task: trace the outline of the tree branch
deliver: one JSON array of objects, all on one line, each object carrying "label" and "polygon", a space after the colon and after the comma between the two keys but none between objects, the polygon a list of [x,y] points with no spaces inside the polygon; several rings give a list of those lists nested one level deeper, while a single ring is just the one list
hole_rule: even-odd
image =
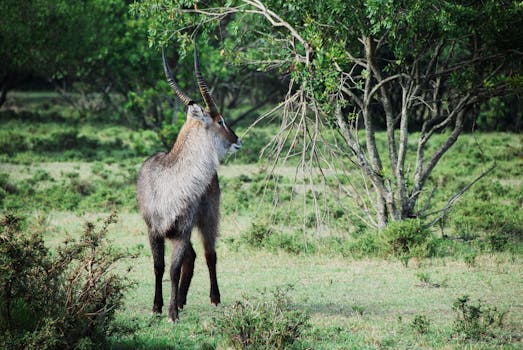
[{"label": "tree branch", "polygon": [[471,182],[464,187],[449,199],[444,207],[440,209],[423,215],[423,217],[427,217],[438,213],[442,213],[430,222],[427,226],[430,227],[432,226],[445,217],[458,199],[475,184],[491,172],[496,166],[495,161],[494,164],[486,170],[484,171],[477,177]]},{"label": "tree branch", "polygon": [[252,6],[258,9],[260,11],[253,11],[253,13],[257,13],[263,15],[273,26],[278,27],[283,27],[287,29],[293,38],[294,38],[302,44],[305,50],[306,57],[305,58],[305,64],[308,65],[311,61],[312,57],[313,49],[309,43],[299,34],[297,30],[271,10],[266,8],[266,6],[259,0],[243,0],[243,2]]}]

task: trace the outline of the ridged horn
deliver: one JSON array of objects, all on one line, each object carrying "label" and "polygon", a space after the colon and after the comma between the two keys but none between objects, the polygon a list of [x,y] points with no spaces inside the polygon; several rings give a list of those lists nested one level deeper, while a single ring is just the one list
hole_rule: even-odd
[{"label": "ridged horn", "polygon": [[187,106],[192,104],[196,102],[192,99],[186,94],[185,94],[176,82],[174,78],[171,70],[169,67],[165,54],[164,48],[162,46],[162,55],[164,72],[166,76],[167,80],[167,81],[178,97],[182,102],[184,104]]},{"label": "ridged horn", "polygon": [[211,117],[216,117],[214,116],[220,115],[216,104],[211,94],[210,93],[207,85],[201,74],[200,65],[196,44],[194,46],[194,59],[195,71],[198,85],[202,96],[209,110]]}]

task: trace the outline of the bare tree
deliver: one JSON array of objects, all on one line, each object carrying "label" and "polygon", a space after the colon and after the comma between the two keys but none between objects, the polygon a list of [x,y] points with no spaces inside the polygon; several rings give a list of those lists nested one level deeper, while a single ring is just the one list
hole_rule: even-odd
[{"label": "bare tree", "polygon": [[[226,18],[236,17],[235,29],[244,24],[245,28],[239,41],[254,49],[248,64],[268,67],[286,72],[290,78],[288,92],[284,101],[271,112],[281,115],[280,129],[263,153],[274,160],[272,169],[292,157],[300,156],[299,170],[311,187],[317,186],[318,174],[322,179],[347,174],[350,181],[329,187],[353,199],[359,210],[354,213],[368,225],[381,229],[389,222],[421,217],[433,224],[442,218],[452,205],[467,189],[493,169],[494,165],[484,167],[472,181],[457,192],[439,209],[430,203],[437,188],[429,186],[431,174],[443,157],[456,142],[467,125],[473,123],[480,104],[492,97],[514,93],[519,70],[521,51],[510,46],[516,39],[498,46],[491,30],[482,28],[477,24],[484,20],[485,28],[494,23],[500,33],[510,35],[513,22],[510,13],[520,11],[513,5],[508,12],[506,5],[494,3],[489,7],[479,7],[475,4],[456,6],[444,1],[411,3],[407,1],[389,5],[354,2],[339,4],[333,1],[329,10],[314,1],[304,1],[298,10],[295,4],[285,5],[272,1],[242,0],[228,7],[212,8],[176,9],[181,15],[198,16],[200,24],[220,23]],[[312,190],[316,217],[320,220],[319,199]],[[386,145],[381,147],[376,132],[385,129]],[[433,138],[437,134],[443,134],[444,138]]]}]

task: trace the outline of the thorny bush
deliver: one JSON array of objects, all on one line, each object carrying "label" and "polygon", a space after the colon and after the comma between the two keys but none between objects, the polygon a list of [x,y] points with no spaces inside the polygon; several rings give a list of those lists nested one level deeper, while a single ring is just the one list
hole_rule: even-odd
[{"label": "thorny bush", "polygon": [[124,293],[132,284],[114,271],[115,264],[125,257],[122,253],[117,251],[108,244],[106,237],[109,225],[117,221],[115,212],[106,218],[100,226],[88,222],[79,240],[68,240],[52,251],[45,246],[41,232],[27,233],[25,221],[15,216],[8,215],[1,219],[0,226],[0,348],[7,349],[33,348],[52,349],[93,348],[102,343],[112,321],[115,312],[122,304]]},{"label": "thorny bush", "polygon": [[287,290],[293,287],[289,286],[288,288],[278,288],[272,292],[272,298],[264,293],[259,296],[249,298],[245,297],[226,308],[222,314],[214,320],[216,331],[224,336],[225,341],[235,349],[290,349],[299,347],[301,335],[309,325],[309,315],[293,308]]}]

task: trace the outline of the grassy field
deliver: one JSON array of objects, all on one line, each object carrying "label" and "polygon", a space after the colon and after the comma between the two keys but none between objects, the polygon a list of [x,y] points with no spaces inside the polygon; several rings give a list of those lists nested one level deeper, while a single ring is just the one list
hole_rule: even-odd
[{"label": "grassy field", "polygon": [[[128,128],[115,123],[85,120],[64,116],[53,109],[40,115],[26,110],[0,112],[0,206],[1,214],[17,213],[42,231],[48,247],[56,247],[68,236],[77,237],[87,222],[107,217],[112,210],[118,211],[118,222],[110,227],[108,240],[134,257],[119,263],[117,271],[135,281],[134,287],[126,293],[124,307],[117,311],[114,327],[106,345],[113,349],[227,349],[230,336],[219,327],[225,315],[235,311],[238,303],[261,305],[263,300],[278,304],[278,298],[288,298],[288,313],[295,312],[308,318],[292,348],[302,349],[520,349],[523,345],[523,257],[521,239],[523,235],[523,137],[506,133],[463,135],[430,180],[442,189],[435,199],[442,202],[493,160],[497,162],[496,170],[461,199],[442,226],[432,229],[438,244],[435,254],[428,257],[413,257],[404,262],[380,247],[376,232],[362,230],[344,215],[343,207],[337,207],[321,235],[316,234],[313,224],[303,218],[303,210],[288,193],[307,192],[291,181],[294,171],[292,165],[280,169],[278,182],[265,181],[264,165],[251,160],[272,131],[268,126],[244,137],[245,154],[229,160],[220,169],[223,197],[221,236],[218,246],[218,274],[223,304],[216,308],[210,305],[208,275],[197,233],[192,234],[198,257],[187,304],[176,325],[168,323],[166,316],[151,316],[154,277],[145,226],[137,211],[134,184],[137,170],[144,158],[160,146],[153,133]],[[260,196],[267,186],[279,195],[279,204],[274,208],[272,195]],[[471,297],[464,310],[457,307],[456,301],[465,296]],[[164,278],[164,297],[171,295],[167,273]],[[489,329],[476,337],[470,335],[483,326]],[[502,318],[502,322],[489,322],[488,315]],[[478,155],[477,144],[483,145],[484,153]],[[478,314],[467,314],[477,306]]]},{"label": "grassy field", "polygon": [[[262,292],[267,296],[277,288],[291,287],[287,293],[292,300],[292,307],[310,316],[310,327],[304,331],[299,348],[324,349],[394,349],[431,348],[489,349],[494,347],[516,349],[521,347],[521,327],[523,323],[523,306],[521,302],[523,268],[521,257],[505,253],[477,255],[473,266],[459,258],[436,258],[413,261],[407,268],[399,261],[377,258],[353,259],[321,254],[299,255],[246,248],[232,249],[223,242],[218,245],[218,270],[223,304],[217,308],[211,306],[208,298],[209,286],[206,267],[197,236],[194,241],[198,256],[193,280],[186,308],[181,314],[180,323],[173,325],[167,322],[166,316],[159,317],[151,315],[153,289],[152,261],[148,247],[144,224],[137,213],[120,214],[119,222],[112,227],[109,237],[112,242],[135,253],[138,257],[123,264],[122,271],[132,265],[129,277],[137,283],[126,297],[124,308],[117,313],[117,325],[124,330],[110,337],[110,347],[116,349],[190,349],[225,348],[222,337],[213,328],[214,319],[243,297],[259,297]],[[506,314],[503,328],[498,330],[495,337],[480,341],[466,341],[453,331],[458,312],[452,309],[453,302],[463,295],[468,295],[474,300],[479,300],[485,305],[493,305]],[[47,218],[50,233],[46,238],[50,245],[60,242],[65,235],[81,231],[81,226],[86,219],[93,220],[98,214],[76,215],[66,212],[51,212]],[[222,239],[241,233],[242,227],[224,217]],[[169,282],[166,274],[164,281],[164,295],[169,296]],[[416,328],[416,319],[424,319],[421,331]]]}]

